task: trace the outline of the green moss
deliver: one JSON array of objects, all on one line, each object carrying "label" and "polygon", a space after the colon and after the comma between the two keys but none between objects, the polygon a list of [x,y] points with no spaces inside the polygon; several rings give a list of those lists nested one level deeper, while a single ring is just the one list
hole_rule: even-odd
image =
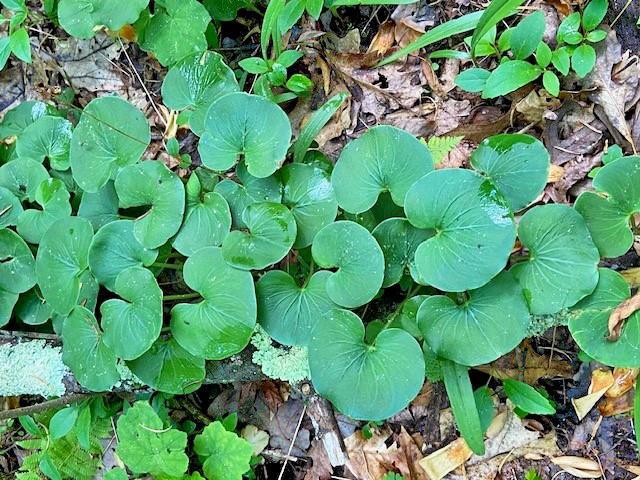
[{"label": "green moss", "polygon": [[275,346],[267,333],[258,325],[251,340],[252,345],[256,348],[252,358],[253,362],[261,367],[264,374],[270,378],[277,379],[293,383],[301,382],[309,377],[308,352],[306,348],[300,347],[281,347]]}]

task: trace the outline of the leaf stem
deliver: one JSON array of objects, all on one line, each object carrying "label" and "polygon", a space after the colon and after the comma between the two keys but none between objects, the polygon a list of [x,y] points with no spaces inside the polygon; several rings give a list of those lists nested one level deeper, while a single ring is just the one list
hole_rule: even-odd
[{"label": "leaf stem", "polygon": [[155,267],[178,270],[182,270],[183,265],[181,264],[175,264],[159,262],[155,262],[150,266]]},{"label": "leaf stem", "polygon": [[164,295],[163,297],[163,301],[168,302],[168,301],[185,300],[190,299],[201,298],[201,294],[194,292],[193,293],[189,293],[170,295]]}]

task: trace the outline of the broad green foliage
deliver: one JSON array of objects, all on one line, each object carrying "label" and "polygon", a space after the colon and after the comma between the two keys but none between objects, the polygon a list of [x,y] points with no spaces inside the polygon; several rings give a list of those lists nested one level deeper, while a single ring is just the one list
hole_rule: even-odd
[{"label": "broad green foliage", "polygon": [[200,248],[208,246],[220,246],[231,229],[231,215],[229,207],[224,197],[218,193],[214,192],[203,193],[201,185],[197,175],[192,175],[187,182],[186,195],[187,204],[185,217],[178,233],[172,241],[172,245],[177,251],[186,256],[190,256]]},{"label": "broad green foliage", "polygon": [[186,472],[189,460],[185,452],[187,441],[187,434],[174,428],[166,428],[159,416],[147,402],[138,401],[122,416],[117,421],[118,444],[116,450],[118,456],[133,473],[140,474],[148,473],[155,477],[181,477]]},{"label": "broad green foliage", "polygon": [[610,315],[615,308],[630,297],[630,288],[621,275],[613,270],[605,269],[600,269],[599,281],[593,293],[574,306],[570,312],[569,330],[579,347],[591,357],[604,364],[619,367],[637,368],[640,364],[640,346],[637,340],[640,335],[640,313],[636,312],[626,319],[620,337],[615,341],[610,341],[606,338],[609,336],[608,321]]},{"label": "broad green foliage", "polygon": [[409,221],[417,228],[435,230],[435,235],[418,246],[415,255],[416,278],[420,283],[432,285],[442,290],[458,292],[480,287],[485,284],[504,268],[515,240],[515,227],[511,213],[493,185],[478,174],[468,170],[456,169],[445,169],[432,172],[418,180],[408,191],[405,201],[405,210]]},{"label": "broad green foliage", "polygon": [[278,176],[283,186],[282,203],[291,209],[297,225],[297,236],[293,247],[299,249],[311,245],[316,234],[325,226],[333,222],[337,214],[338,207],[335,196],[333,187],[328,175],[323,171],[313,166],[294,163],[284,167],[279,171]]},{"label": "broad green foliage", "polygon": [[208,480],[241,480],[244,474],[250,471],[250,462],[253,450],[249,442],[231,431],[227,431],[220,421],[216,421],[206,426],[202,433],[196,436],[194,443],[194,450],[203,462],[203,470]]},{"label": "broad green foliage", "polygon": [[141,37],[140,45],[144,50],[152,52],[163,66],[172,65],[192,54],[206,50],[207,44],[205,33],[211,19],[209,14],[204,6],[196,0],[156,0],[154,13],[140,33]]},{"label": "broad green foliage", "polygon": [[127,363],[127,365],[138,378],[154,389],[171,394],[186,394],[195,391],[200,385],[205,375],[205,360],[201,357],[195,357],[182,348],[174,339],[166,340],[159,339],[141,356]]},{"label": "broad green foliage", "polygon": [[190,56],[182,60],[170,69],[165,78],[162,85],[162,95],[164,104],[170,109],[186,111],[189,115],[189,126],[196,133],[201,134],[204,130],[204,121],[208,109],[213,102],[225,94],[238,91],[239,87],[233,71],[224,62],[222,56],[214,52],[204,51]]},{"label": "broad green foliage", "polygon": [[113,182],[110,181],[96,192],[83,192],[78,209],[78,216],[88,219],[92,224],[96,231],[108,223],[118,220],[119,199],[115,190]]},{"label": "broad green foliage", "polygon": [[150,0],[112,0],[108,1],[96,0],[60,0],[58,7],[58,17],[61,27],[72,36],[80,38],[91,38],[101,25],[113,31],[117,31],[125,25],[135,23],[141,13],[147,6]]},{"label": "broad green foliage", "polygon": [[524,339],[530,320],[530,315],[521,287],[509,272],[503,272],[483,287],[468,292],[468,298],[457,303],[449,297],[444,295],[430,296],[422,302],[417,315],[420,330],[433,352],[439,356],[463,365],[473,366],[488,363],[511,351]]},{"label": "broad green foliage", "polygon": [[35,244],[40,243],[46,233],[51,226],[65,218],[70,216],[72,212],[71,206],[69,202],[70,196],[61,180],[49,178],[43,181],[36,190],[34,200],[42,209],[28,209],[23,211],[18,217],[17,228],[18,233],[27,241]]},{"label": "broad green foliage", "polygon": [[49,174],[43,165],[31,159],[21,159],[12,161],[0,166],[0,186],[5,188],[22,201],[35,202],[36,193],[41,183],[49,178]]},{"label": "broad green foliage", "polygon": [[72,126],[69,121],[59,117],[45,115],[25,128],[20,134],[16,146],[16,152],[19,158],[30,158],[43,162],[46,158],[53,169],[63,171],[69,169],[69,151],[72,132]]},{"label": "broad green foliage", "polygon": [[115,180],[115,188],[119,201],[120,208],[127,208],[149,206],[149,210],[145,212],[134,221],[134,236],[146,248],[158,248],[175,235],[182,223],[185,201],[184,186],[180,179],[162,163],[157,161],[146,161],[125,167],[121,170]]},{"label": "broad green foliage", "polygon": [[38,282],[44,298],[49,306],[56,312],[64,315],[69,314],[77,304],[82,286],[82,274],[88,269],[88,256],[89,248],[93,238],[93,228],[87,220],[79,217],[71,217],[64,220],[57,221],[47,232],[38,250],[36,262],[36,271]]},{"label": "broad green foliage", "polygon": [[26,127],[44,115],[56,115],[55,109],[46,103],[38,101],[24,101],[16,107],[6,112],[0,123],[0,139],[6,139],[10,137],[15,136],[22,132]]},{"label": "broad green foliage", "polygon": [[634,235],[630,227],[630,220],[635,213],[640,212],[640,185],[637,181],[640,177],[640,157],[633,156],[619,159],[607,164],[600,169],[593,180],[593,185],[597,192],[583,192],[576,201],[575,208],[583,216],[600,253],[604,257],[616,257],[624,254],[632,246]]},{"label": "broad green foliage", "polygon": [[222,21],[229,21],[235,19],[238,11],[243,8],[250,8],[254,5],[254,0],[203,0],[203,3],[214,19]]},{"label": "broad green foliage", "polygon": [[150,142],[150,133],[149,126],[142,113],[132,105],[117,97],[102,97],[91,101],[84,110],[77,126],[73,132],[69,157],[74,180],[86,192],[96,192],[115,176],[120,168],[137,162]]},{"label": "broad green foliage", "polygon": [[247,226],[248,232],[234,230],[227,235],[222,245],[222,255],[227,262],[234,267],[245,270],[261,270],[281,260],[289,251],[293,245],[297,234],[297,229],[294,216],[286,206],[277,203],[264,202],[252,204],[246,207],[243,213],[243,223]]},{"label": "broad green foliage", "polygon": [[23,210],[22,205],[18,197],[14,195],[11,191],[4,187],[0,187],[0,228],[17,225],[18,219]]},{"label": "broad green foliage", "polygon": [[312,381],[317,392],[330,400],[343,413],[355,419],[380,420],[387,418],[407,406],[420,390],[424,381],[424,363],[422,359],[422,352],[416,340],[403,330],[390,328],[380,332],[371,345],[364,342],[365,330],[363,323],[357,315],[346,310],[334,309],[328,314],[326,319],[318,324],[314,331],[309,347],[309,358]]},{"label": "broad green foliage", "polygon": [[338,221],[323,228],[315,237],[312,247],[312,254],[315,261],[321,268],[338,268],[326,281],[326,290],[329,297],[334,303],[347,308],[355,308],[371,301],[382,286],[384,274],[384,254],[372,235],[363,227],[351,221]]},{"label": "broad green foliage", "polygon": [[[119,274],[115,280],[114,291],[123,299],[111,299],[104,302],[100,308],[102,319],[101,323],[104,331],[104,343],[111,348],[116,355],[126,360],[131,360],[137,358],[149,349],[160,333],[163,318],[162,305],[162,293],[152,273],[147,269],[140,267],[130,267]],[[125,343],[121,339],[128,339]]]},{"label": "broad green foliage", "polygon": [[250,273],[233,268],[224,260],[221,249],[216,247],[206,247],[199,250],[185,262],[183,273],[186,284],[195,291],[201,294],[204,300],[196,304],[178,304],[171,310],[171,330],[178,343],[193,355],[210,359],[223,359],[241,351],[248,343],[256,321],[256,302],[253,281]]},{"label": "broad green foliage", "polygon": [[379,126],[368,130],[363,136],[347,145],[342,152],[332,173],[332,180],[339,206],[350,213],[361,213],[371,208],[376,202],[380,193],[389,191],[395,204],[404,206],[406,192],[415,182],[433,169],[433,163],[428,148],[413,136],[402,130],[388,126]]},{"label": "broad green foliage", "polygon": [[233,167],[242,156],[249,174],[261,178],[267,177],[274,173],[283,163],[288,149],[291,136],[291,127],[285,113],[276,105],[265,98],[244,93],[232,93],[224,96],[212,104],[207,113],[204,124],[204,130],[199,146],[199,150],[204,166],[217,171],[225,171]]},{"label": "broad green foliage", "polygon": [[471,163],[474,168],[488,178],[508,203],[512,211],[517,211],[527,206],[542,192],[547,182],[549,166],[549,155],[543,144],[538,140],[528,135],[516,134],[502,134],[486,138],[472,154]]},{"label": "broad green foliage", "polygon": [[35,261],[30,249],[24,241],[15,233],[8,229],[0,229],[0,290],[15,293],[21,293],[25,292],[35,285],[36,281]]},{"label": "broad green foliage", "polygon": [[519,223],[518,232],[520,241],[529,253],[528,259],[513,266],[511,270],[522,287],[529,302],[532,314],[551,314],[573,305],[593,291],[598,281],[598,272],[597,268],[600,258],[597,249],[592,241],[582,216],[575,210],[565,205],[555,204],[535,207],[523,215]]},{"label": "broad green foliage", "polygon": [[76,306],[64,321],[62,337],[64,343],[63,354],[63,361],[71,370],[82,385],[91,391],[102,391],[109,390],[120,378],[116,365],[116,357],[112,350],[105,344],[103,339],[104,335],[100,328],[96,319],[92,312],[81,306]]},{"label": "broad green foliage", "polygon": [[19,297],[19,300],[15,307],[15,314],[23,323],[30,325],[41,325],[45,323],[50,319],[54,313],[52,309],[41,296],[35,287]]},{"label": "broad green foliage", "polygon": [[525,383],[510,379],[505,379],[503,382],[505,393],[517,408],[529,414],[548,415],[555,414],[555,409],[548,399],[546,398],[535,389],[529,385]]},{"label": "broad green foliage", "polygon": [[116,279],[119,273],[133,266],[150,266],[156,259],[158,255],[157,250],[145,248],[134,236],[134,222],[130,220],[118,220],[105,225],[97,231],[91,244],[88,258],[90,270],[99,282],[110,290],[114,292]]},{"label": "broad green foliage", "polygon": [[285,345],[307,345],[311,338],[311,334],[315,326],[324,320],[326,313],[336,306],[329,297],[326,290],[327,279],[333,275],[327,271],[320,271],[313,274],[303,286],[299,286],[294,279],[288,273],[278,270],[266,272],[256,284],[256,292],[258,304],[258,320],[267,333],[275,340]]}]

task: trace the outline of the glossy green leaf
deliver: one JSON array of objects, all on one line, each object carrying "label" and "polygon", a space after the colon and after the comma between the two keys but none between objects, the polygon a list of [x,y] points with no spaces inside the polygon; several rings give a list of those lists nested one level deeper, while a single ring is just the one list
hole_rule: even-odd
[{"label": "glossy green leaf", "polygon": [[536,63],[543,68],[547,68],[551,63],[553,54],[549,46],[543,41],[541,41],[536,48],[535,57],[536,55]]},{"label": "glossy green leaf", "polygon": [[5,326],[11,319],[13,310],[19,298],[19,294],[7,291],[0,287],[0,327]]},{"label": "glossy green leaf", "polygon": [[62,438],[73,429],[75,423],[78,417],[78,408],[75,406],[70,406],[60,410],[53,415],[49,423],[49,431],[52,439]]},{"label": "glossy green leaf", "polygon": [[78,216],[88,219],[92,224],[95,230],[97,230],[108,223],[118,220],[119,200],[113,182],[109,181],[101,188],[96,193],[84,192],[80,201],[78,212]]},{"label": "glossy green leaf", "polygon": [[162,65],[169,66],[174,64],[188,56],[207,49],[207,43],[205,32],[211,20],[210,16],[205,7],[195,0],[162,0],[155,3],[156,8],[143,34],[140,45],[145,51],[151,51]]},{"label": "glossy green leaf", "polygon": [[11,230],[4,228],[0,230],[0,290],[16,294],[25,292],[35,285],[36,281],[35,262],[33,255],[24,240]]},{"label": "glossy green leaf", "polygon": [[258,308],[258,321],[268,334],[279,343],[286,345],[307,345],[311,338],[311,334],[316,325],[322,321],[326,313],[337,305],[329,298],[326,289],[326,284],[331,272],[321,271],[314,273],[304,285],[299,286],[294,279],[288,273],[278,270],[272,270],[263,275],[256,284],[256,292]]},{"label": "glossy green leaf", "polygon": [[242,480],[244,474],[251,470],[250,462],[252,458],[253,450],[249,442],[232,431],[227,431],[220,421],[215,421],[206,426],[200,435],[195,436],[194,449],[196,453],[203,461],[203,470],[208,480]]},{"label": "glossy green leaf", "polygon": [[613,310],[630,297],[630,288],[621,274],[609,269],[600,269],[598,283],[592,294],[582,300],[569,311],[569,329],[573,338],[581,349],[592,358],[606,365],[617,367],[635,368],[640,367],[640,345],[637,340],[640,336],[640,312],[636,312],[624,321],[620,337],[615,341],[608,340],[609,333],[608,320]]},{"label": "glossy green leaf", "polygon": [[22,27],[14,31],[10,34],[9,41],[9,45],[11,48],[11,52],[19,59],[26,63],[31,63],[32,61],[31,48],[29,35],[26,28]]},{"label": "glossy green leaf", "polygon": [[552,55],[552,63],[555,68],[563,75],[568,75],[570,68],[570,56],[566,47],[562,47],[555,50]]},{"label": "glossy green leaf", "polygon": [[187,184],[187,201],[186,214],[182,225],[176,236],[172,241],[172,245],[177,251],[186,256],[190,256],[200,248],[210,246],[220,246],[230,231],[232,221],[229,206],[223,196],[218,193],[210,192],[202,194],[200,183],[196,175],[191,175]]},{"label": "glossy green leaf", "polygon": [[337,214],[338,206],[332,184],[328,175],[324,171],[309,165],[295,163],[284,166],[277,174],[283,186],[282,203],[291,209],[297,225],[297,235],[294,248],[303,248],[311,245],[317,232],[334,220]]},{"label": "glossy green leaf", "polygon": [[34,244],[39,244],[51,226],[69,217],[72,212],[71,206],[69,202],[70,196],[61,180],[50,178],[42,182],[36,190],[35,195],[35,201],[42,209],[28,209],[23,211],[18,218],[17,227],[18,233],[27,241]]},{"label": "glossy green leaf", "polygon": [[204,130],[204,121],[208,109],[213,102],[224,95],[239,90],[238,83],[232,70],[226,65],[222,56],[214,52],[207,51],[197,53],[185,58],[172,67],[167,74],[162,85],[162,93],[163,103],[172,110],[183,110],[189,113],[189,126],[197,134],[201,135]]},{"label": "glossy green leaf", "polygon": [[223,258],[221,249],[216,247],[207,247],[199,250],[185,261],[183,272],[185,282],[192,289],[201,294],[204,300],[194,304],[178,304],[171,310],[171,329],[177,342],[194,356],[218,360],[228,357],[242,350],[248,343],[256,322],[256,299],[251,273],[233,268]]},{"label": "glossy green leaf", "polygon": [[415,252],[420,244],[433,236],[434,230],[424,230],[413,227],[407,219],[401,218],[389,218],[378,225],[371,233],[380,246],[383,252],[385,260],[385,270],[383,286],[385,288],[398,283],[406,272],[410,272],[414,270],[414,260]]},{"label": "glossy green leaf", "polygon": [[112,0],[108,1],[96,0],[60,0],[58,4],[58,19],[63,29],[72,36],[80,38],[89,38],[93,37],[98,27],[103,25],[114,32],[126,25],[135,23],[141,13],[147,6],[150,0]]},{"label": "glossy green leaf", "polygon": [[118,442],[116,450],[117,455],[133,473],[138,474],[150,473],[154,478],[167,478],[176,477],[181,478],[188,468],[189,459],[185,452],[187,441],[187,434],[174,428],[166,428],[158,415],[147,401],[138,401],[123,415],[117,420],[117,428]]},{"label": "glossy green leaf", "polygon": [[431,285],[441,290],[458,292],[483,286],[505,267],[515,240],[515,226],[509,210],[491,183],[475,172],[461,169],[443,169],[432,172],[415,183],[406,195],[405,210],[410,223],[419,229],[434,229],[437,233],[418,247],[415,254],[415,274],[420,283]]},{"label": "glossy green leaf", "polygon": [[37,289],[34,288],[21,295],[18,302],[15,307],[15,316],[28,325],[42,325],[52,318],[54,311],[48,304]]},{"label": "glossy green leaf", "polygon": [[566,17],[561,23],[556,33],[556,39],[559,44],[565,43],[565,37],[574,33],[579,33],[581,21],[581,16],[579,12],[574,12]]},{"label": "glossy green leaf", "polygon": [[511,402],[518,408],[529,414],[546,415],[553,415],[556,411],[550,401],[528,384],[518,381],[510,379],[504,379],[503,384],[505,393]]},{"label": "glossy green leaf", "polygon": [[531,312],[535,315],[552,314],[573,305],[593,291],[598,281],[598,272],[597,268],[600,258],[598,251],[592,240],[584,220],[578,212],[569,206],[558,204],[551,204],[535,207],[523,215],[519,223],[518,234],[521,243],[529,252],[528,260],[518,263],[510,269],[522,287],[529,302]]},{"label": "glossy green leaf", "polygon": [[532,82],[542,75],[543,70],[538,66],[522,60],[510,60],[500,64],[491,74],[487,80],[483,91],[482,98],[489,99],[505,95],[514,91]]},{"label": "glossy green leaf", "polygon": [[525,60],[535,52],[544,35],[546,25],[545,14],[540,10],[532,13],[523,18],[514,29],[510,41],[510,46],[516,60]]},{"label": "glossy green leaf", "polygon": [[286,206],[276,203],[263,202],[250,205],[243,211],[243,221],[247,226],[249,232],[234,230],[227,235],[222,245],[222,254],[225,260],[234,267],[245,270],[261,270],[281,260],[289,251],[293,245],[297,234],[296,222],[292,213]]},{"label": "glossy green leaf", "polygon": [[388,191],[396,204],[400,206],[404,205],[405,196],[409,188],[419,179],[434,169],[429,149],[410,134],[392,126],[379,126],[370,129],[359,138],[349,143],[343,150],[334,168],[331,179],[340,208],[352,213],[361,213],[371,208],[376,202],[380,193]]},{"label": "glossy green leaf", "polygon": [[135,376],[154,389],[162,392],[179,395],[191,393],[199,388],[205,376],[205,360],[200,357],[195,357],[182,348],[174,339],[165,340],[159,339],[152,345],[150,349],[137,359],[127,362],[127,366],[131,369]]},{"label": "glossy green leaf", "polygon": [[482,68],[473,67],[465,70],[455,77],[455,84],[464,91],[474,93],[483,91],[486,85],[488,79],[492,72]]},{"label": "glossy green leaf", "polygon": [[590,0],[583,12],[582,17],[582,24],[586,32],[589,32],[598,27],[605,17],[609,6],[609,0]]},{"label": "glossy green leaf", "polygon": [[134,221],[134,235],[139,242],[147,248],[157,248],[174,236],[181,226],[184,212],[185,200],[184,186],[180,178],[159,161],[146,161],[123,168],[117,175],[114,186],[118,197],[120,208],[126,208],[148,206],[148,210]]},{"label": "glossy green leaf", "polygon": [[372,300],[382,286],[384,275],[384,256],[380,247],[372,235],[363,227],[351,221],[338,221],[323,228],[315,237],[312,247],[313,258],[320,267],[338,269],[327,279],[326,286],[327,294],[334,303],[347,308],[355,308],[365,304]]},{"label": "glossy green leaf", "polygon": [[117,356],[126,360],[131,360],[139,357],[150,348],[160,334],[163,319],[162,300],[163,295],[153,274],[147,269],[135,266],[122,271],[116,278],[114,292],[123,299],[110,299],[101,304],[100,310],[102,318],[101,322],[104,333],[103,341]]},{"label": "glossy green leaf", "polygon": [[134,223],[130,220],[120,220],[106,224],[97,231],[91,244],[88,257],[89,266],[99,283],[114,292],[116,278],[120,272],[134,266],[150,266],[156,259],[158,255],[157,250],[147,249],[134,237]]},{"label": "glossy green leaf", "polygon": [[500,134],[488,138],[482,141],[471,157],[471,165],[489,180],[508,203],[512,211],[517,211],[527,206],[541,194],[547,182],[550,161],[549,154],[543,144],[538,140],[530,135],[518,134]]},{"label": "glossy green leaf", "polygon": [[249,174],[260,178],[268,177],[278,169],[283,163],[288,149],[291,136],[291,128],[288,117],[277,105],[264,97],[238,92],[224,96],[212,104],[207,113],[204,124],[204,129],[198,149],[204,166],[216,171],[225,171],[233,167],[242,156]]},{"label": "glossy green leaf", "polygon": [[521,287],[509,272],[503,272],[483,287],[468,292],[466,300],[457,302],[445,295],[431,296],[422,302],[417,315],[419,327],[426,341],[436,355],[463,365],[474,366],[491,362],[514,349],[525,338],[530,319],[529,310]]},{"label": "glossy green leaf", "polygon": [[37,190],[41,183],[50,177],[44,166],[36,161],[29,159],[18,159],[0,166],[0,186],[7,189],[22,201],[28,200],[34,203]]},{"label": "glossy green leaf", "polygon": [[88,254],[93,236],[93,230],[91,224],[85,219],[78,217],[69,217],[56,223],[49,229],[38,250],[36,262],[36,272],[40,288],[45,299],[54,311],[66,315],[76,306],[81,287],[81,276],[88,267]]},{"label": "glossy green leaf", "polygon": [[330,400],[340,412],[356,420],[383,420],[401,411],[419,392],[424,381],[424,360],[419,344],[409,333],[399,329],[386,329],[379,333],[372,345],[364,342],[365,328],[359,317],[348,310],[334,309],[328,313],[326,319],[316,325],[309,346],[309,363],[313,385],[318,393]]},{"label": "glossy green leaf", "polygon": [[26,127],[44,115],[52,115],[56,114],[56,110],[52,107],[43,102],[30,100],[20,103],[18,106],[6,112],[0,123],[0,139],[3,140],[10,137],[19,135]]},{"label": "glossy green leaf", "polygon": [[116,357],[112,350],[104,344],[102,333],[94,315],[85,307],[77,306],[64,321],[62,333],[63,347],[63,362],[69,367],[80,384],[89,390],[98,392],[108,390],[121,379],[116,366]]},{"label": "glossy green leaf", "polygon": [[19,198],[6,188],[0,186],[0,228],[16,225],[19,217],[23,210],[23,208]]},{"label": "glossy green leaf", "polygon": [[59,117],[51,116],[43,116],[25,128],[18,138],[16,145],[16,152],[19,157],[26,158],[31,158],[41,162],[47,159],[51,167],[57,170],[67,170],[69,167],[69,152],[72,133],[72,124],[67,120]]},{"label": "glossy green leaf", "polygon": [[149,125],[142,112],[126,101],[118,97],[109,96],[94,99],[85,108],[78,124],[73,132],[69,157],[74,180],[84,191],[96,192],[115,176],[120,168],[134,163],[138,161],[150,142],[150,132]]},{"label": "glossy green leaf", "polygon": [[204,0],[203,3],[211,14],[214,19],[222,21],[230,21],[235,19],[238,11],[243,8],[249,8],[253,6],[253,0]]},{"label": "glossy green leaf", "polygon": [[408,332],[415,338],[422,341],[423,335],[418,325],[417,314],[421,305],[430,296],[426,295],[416,295],[404,301],[396,312],[392,313],[393,318],[391,320],[389,327],[396,328],[400,328]]},{"label": "glossy green leaf", "polygon": [[550,71],[546,71],[543,75],[543,85],[547,92],[552,95],[557,97],[560,92],[560,82],[558,76],[554,72]]},{"label": "glossy green leaf", "polygon": [[471,51],[475,51],[475,47],[488,31],[495,26],[502,20],[516,13],[517,9],[525,0],[493,0],[489,5],[487,9],[483,11],[481,16],[478,21],[472,36],[471,45]]},{"label": "glossy green leaf", "polygon": [[583,44],[576,48],[571,57],[571,66],[579,78],[583,78],[592,71],[595,66],[596,60],[596,51],[591,45]]}]

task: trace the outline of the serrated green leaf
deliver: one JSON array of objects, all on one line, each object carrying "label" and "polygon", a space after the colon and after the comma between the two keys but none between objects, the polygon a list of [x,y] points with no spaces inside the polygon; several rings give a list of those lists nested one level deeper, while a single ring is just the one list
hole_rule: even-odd
[{"label": "serrated green leaf", "polygon": [[250,462],[253,450],[250,444],[233,432],[227,431],[220,421],[215,421],[205,427],[202,433],[196,436],[194,442],[194,449],[197,455],[204,460],[203,470],[209,480],[241,480],[244,474],[251,469]]}]

